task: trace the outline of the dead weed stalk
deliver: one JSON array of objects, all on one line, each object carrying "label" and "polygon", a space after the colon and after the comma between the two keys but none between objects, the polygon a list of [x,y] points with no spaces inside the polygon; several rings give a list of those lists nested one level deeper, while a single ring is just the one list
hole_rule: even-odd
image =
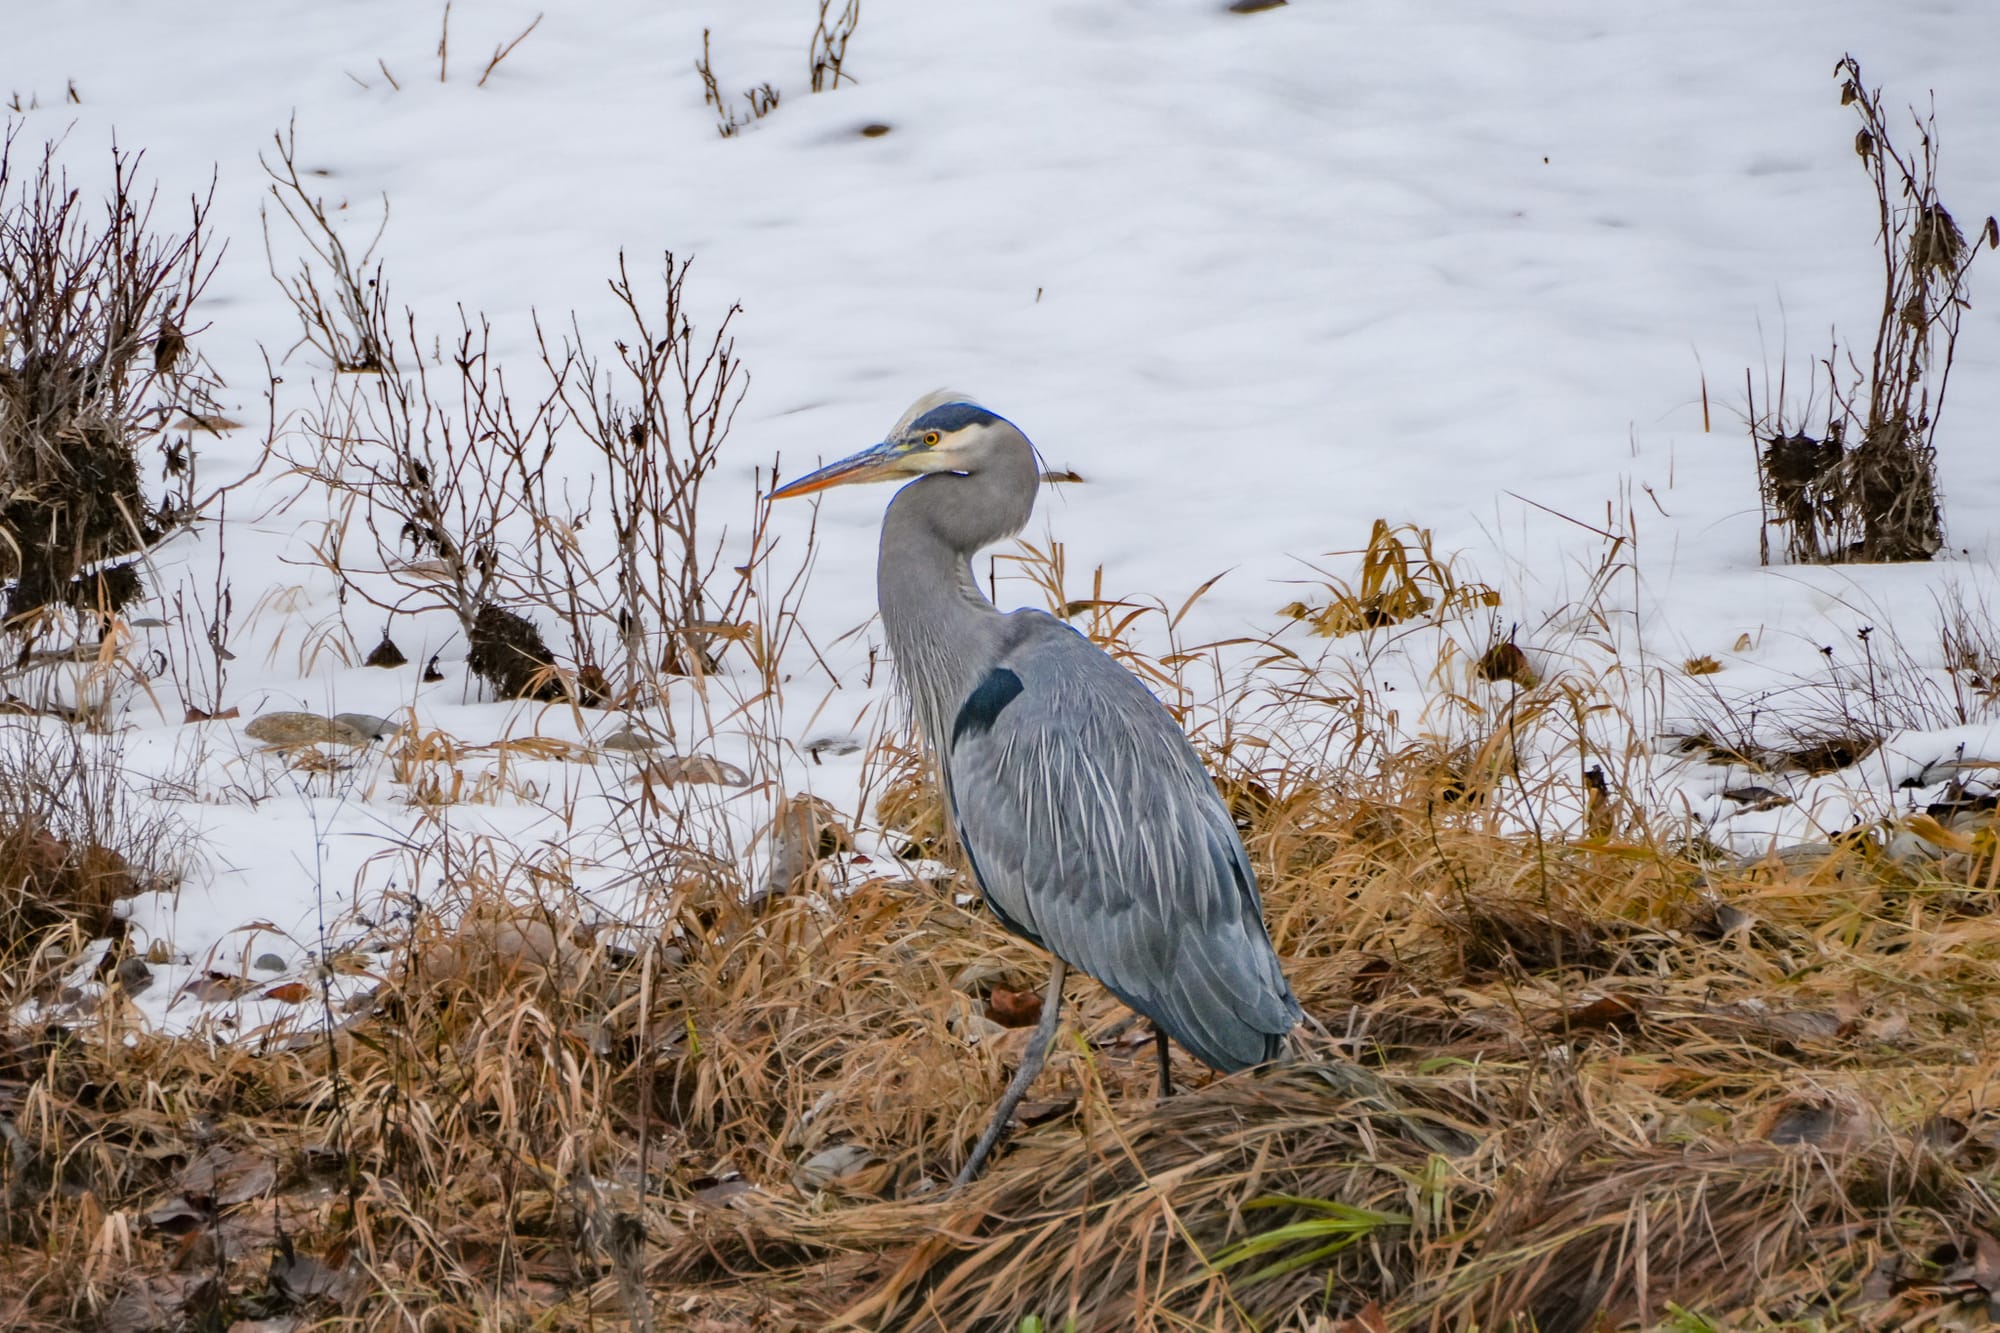
[{"label": "dead weed stalk", "polygon": [[1914,155],[1896,148],[1879,90],[1871,90],[1851,54],[1836,65],[1843,106],[1853,106],[1861,122],[1853,145],[1871,181],[1878,211],[1884,294],[1873,345],[1865,366],[1836,342],[1814,373],[1824,372],[1827,422],[1817,439],[1802,429],[1810,402],[1788,422],[1783,382],[1761,413],[1751,395],[1748,409],[1757,456],[1764,521],[1784,528],[1788,558],[1800,563],[1929,560],[1945,542],[1935,463],[1937,434],[1968,294],[1967,275],[1982,245],[2000,248],[2000,225],[1990,218],[1970,242],[1940,198],[1937,186],[1938,134],[1934,113],[1911,115],[1920,146]]}]

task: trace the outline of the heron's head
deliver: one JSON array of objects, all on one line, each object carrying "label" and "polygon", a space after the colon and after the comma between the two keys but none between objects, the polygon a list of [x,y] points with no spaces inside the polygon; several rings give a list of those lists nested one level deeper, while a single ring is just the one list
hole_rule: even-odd
[{"label": "heron's head", "polygon": [[772,499],[807,494],[844,484],[911,478],[934,473],[976,474],[996,450],[1020,447],[1024,437],[1011,423],[955,392],[938,391],[916,401],[881,443],[801,477],[773,492]]}]

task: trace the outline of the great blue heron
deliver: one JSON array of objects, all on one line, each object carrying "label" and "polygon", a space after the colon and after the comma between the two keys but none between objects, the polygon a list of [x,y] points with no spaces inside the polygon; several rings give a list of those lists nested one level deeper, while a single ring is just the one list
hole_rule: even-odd
[{"label": "great blue heron", "polygon": [[1001,613],[980,591],[969,561],[979,549],[1019,532],[1029,518],[1039,483],[1039,460],[1027,437],[1006,419],[953,393],[936,393],[915,402],[883,442],[779,488],[774,499],[856,482],[916,478],[895,495],[883,520],[878,569],[878,604],[898,676],[939,768],[953,821],[985,899],[1000,924],[1056,957],[1038,1025],[999,1106],[957,1179],[962,1185],[976,1174],[1044,1060],[1056,1030],[1067,967],[1087,972],[1155,1024],[1162,1095],[1170,1090],[1166,1037],[1171,1036],[1204,1063],[1226,1073],[1274,1059],[1302,1015],[1267,935],[1254,875],[1229,813],[1187,739],[1157,697],[1074,628],[1038,609]]}]

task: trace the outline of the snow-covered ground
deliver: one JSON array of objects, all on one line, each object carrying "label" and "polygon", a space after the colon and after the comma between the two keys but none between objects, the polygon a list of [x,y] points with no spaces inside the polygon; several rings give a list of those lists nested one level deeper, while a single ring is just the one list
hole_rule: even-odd
[{"label": "snow-covered ground", "polygon": [[[1970,234],[2000,198],[2000,17],[1985,0],[1602,3],[1313,0],[1237,15],[1215,0],[1026,0],[986,6],[867,0],[838,92],[808,92],[812,0],[554,7],[480,87],[486,58],[535,19],[532,3],[456,3],[440,81],[441,5],[252,3],[19,6],[0,45],[0,96],[16,95],[17,158],[60,136],[73,180],[97,183],[115,138],[174,201],[219,176],[213,226],[231,247],[200,311],[237,431],[203,455],[210,477],[249,467],[259,449],[265,355],[282,359],[298,330],[266,265],[260,224],[274,133],[293,125],[301,160],[356,249],[390,213],[379,251],[397,304],[449,340],[461,305],[494,321],[496,358],[531,376],[534,313],[605,348],[622,330],[605,284],[622,250],[649,281],[662,250],[692,258],[690,313],[710,327],[737,302],[736,349],[753,377],[708,498],[736,532],[773,457],[789,476],[873,442],[914,397],[943,383],[967,388],[1085,482],[1047,490],[1026,539],[1064,544],[1074,597],[1101,565],[1108,593],[1180,599],[1226,570],[1180,628],[1188,643],[1270,634],[1322,568],[1348,579],[1375,518],[1429,527],[1542,666],[1628,667],[1633,714],[1647,733],[1671,730],[1703,694],[1825,709],[1830,671],[1868,671],[1856,632],[1866,625],[1939,684],[1938,599],[1998,597],[2000,302],[1977,267],[1940,443],[1951,550],[1926,567],[1762,568],[1743,380],[1800,379],[1835,327],[1865,342],[1881,300],[1875,209],[1831,71],[1851,51],[1891,107],[1934,100],[1943,139],[1942,193]],[[633,890],[614,825],[630,769],[523,758],[513,770],[543,798],[413,811],[378,754],[347,775],[295,775],[239,735],[250,717],[279,707],[416,717],[470,744],[529,734],[604,738],[620,718],[481,701],[442,617],[397,625],[407,669],[336,668],[303,647],[343,614],[307,547],[317,499],[280,511],[298,486],[271,473],[229,508],[227,547],[237,618],[228,698],[243,719],[195,727],[135,696],[120,743],[132,772],[184,783],[175,811],[199,831],[198,863],[180,892],[133,903],[136,938],[169,960],[140,1007],[176,1028],[217,1016],[181,986],[204,969],[290,977],[385,913],[383,892],[431,888],[395,851],[423,819],[532,845],[574,837],[582,884],[614,905]],[[753,690],[743,679],[676,687],[680,745],[742,765],[758,783],[700,797],[746,859],[781,796],[807,789],[852,812],[862,758],[749,748],[745,734],[866,736],[885,716],[887,673],[869,674],[875,530],[887,492],[856,487],[826,496],[803,618],[837,680],[795,651],[784,698],[702,733]],[[2000,759],[2000,731],[1918,707],[1887,752],[1774,810],[1741,812],[1718,794],[1745,774],[1657,763],[1724,842],[1799,838],[1943,789],[1945,759]],[[719,138],[694,68],[705,30],[725,94],[772,82],[782,105],[734,138]],[[1415,726],[1437,643],[1416,635],[1368,660]],[[307,410],[329,369],[302,350],[280,365],[279,412]],[[158,582],[213,579],[213,532],[162,559]],[[803,551],[811,506],[777,511],[781,553]],[[1623,568],[1600,598],[1590,587],[1610,544],[1595,528],[1624,535]],[[382,617],[349,605],[342,632],[365,654]],[[1000,568],[1000,601],[1036,604],[1039,592]],[[284,1016],[282,1001],[246,1002],[249,1028]],[[280,220],[270,234],[282,270],[300,245]],[[1706,654],[1724,668],[1690,685],[1678,665]],[[1369,651],[1361,636],[1329,645],[1352,664]],[[423,685],[419,667],[441,649],[445,680]]]}]

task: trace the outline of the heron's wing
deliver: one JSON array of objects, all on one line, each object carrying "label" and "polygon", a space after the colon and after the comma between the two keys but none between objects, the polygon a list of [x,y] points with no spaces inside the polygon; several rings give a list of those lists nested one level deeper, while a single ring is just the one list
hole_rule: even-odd
[{"label": "heron's wing", "polygon": [[1210,1066],[1229,1071],[1272,1058],[1300,1015],[1266,933],[1255,882],[1234,826],[1192,748],[1160,702],[1136,678],[1067,626],[1041,613],[1016,613],[998,663],[967,697],[942,748],[954,818],[986,898],[1004,924],[1095,977]]}]

